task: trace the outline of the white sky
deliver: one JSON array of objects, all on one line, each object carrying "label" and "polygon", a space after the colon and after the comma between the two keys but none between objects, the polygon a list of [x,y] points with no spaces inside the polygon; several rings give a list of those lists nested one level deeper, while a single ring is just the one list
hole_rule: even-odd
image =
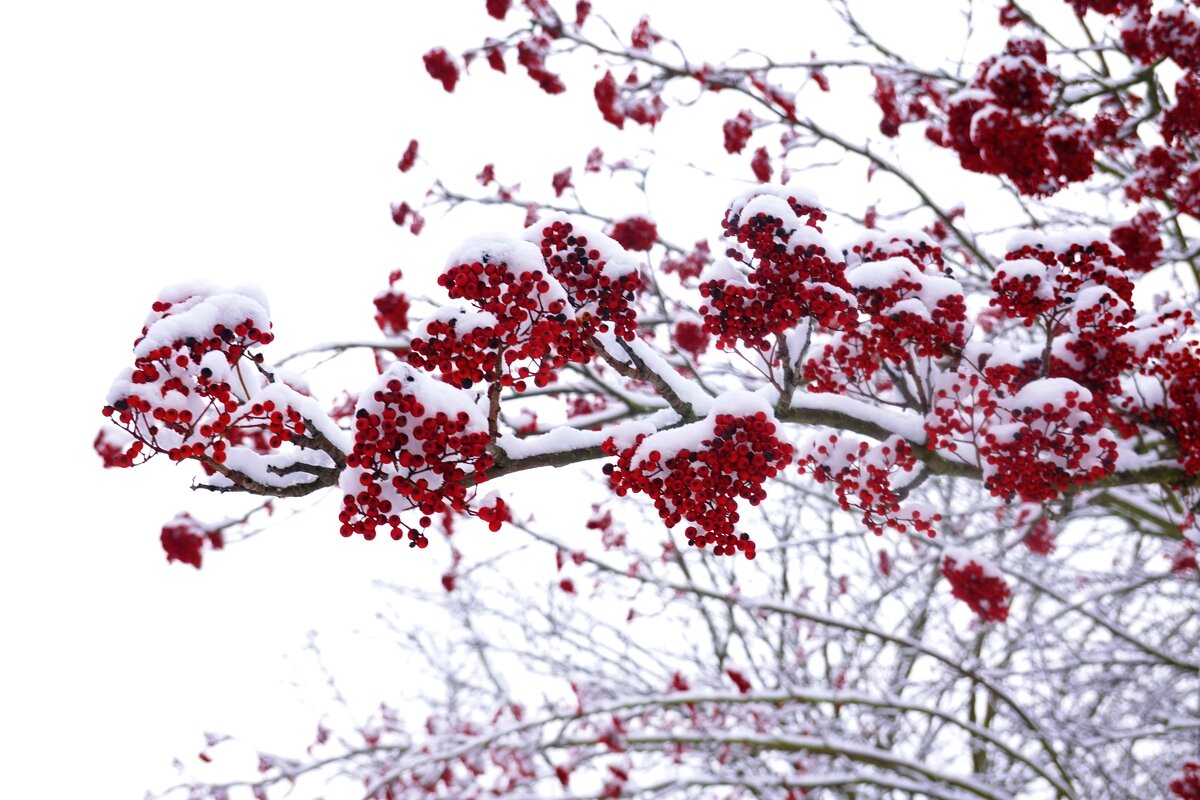
[{"label": "white sky", "polygon": [[317,340],[374,334],[370,301],[412,246],[387,217],[398,187],[394,164],[409,136],[406,119],[442,91],[419,69],[421,48],[440,36],[430,23],[405,12],[410,3],[317,4],[316,3],[8,3],[0,14],[0,101],[5,120],[0,135],[0,264],[4,264],[4,384],[6,517],[0,568],[0,797],[136,797],[171,780],[173,757],[194,757],[206,728],[238,729],[269,744],[293,731],[292,747],[311,736],[314,711],[300,708],[286,681],[312,677],[301,652],[307,629],[348,630],[370,620],[370,578],[413,571],[407,548],[367,548],[339,539],[330,509],[318,510],[306,524],[277,528],[232,552],[211,557],[202,572],[166,563],[156,537],[162,522],[198,501],[212,519],[242,506],[193,495],[182,472],[158,463],[132,473],[101,470],[91,449],[107,384],[129,358],[129,347],[159,286],[203,275],[219,282],[258,281],[271,297],[282,351]]},{"label": "white sky", "polygon": [[[245,506],[193,495],[182,472],[159,462],[134,473],[102,470],[91,446],[108,382],[128,360],[130,345],[159,286],[196,277],[263,284],[272,303],[279,355],[317,341],[375,335],[370,303],[392,269],[429,273],[472,224],[436,226],[415,241],[390,225],[388,202],[414,198],[394,166],[408,139],[417,135],[429,160],[469,176],[493,159],[502,180],[540,181],[611,138],[583,89],[574,101],[545,99],[523,75],[467,79],[451,98],[423,73],[419,54],[438,43],[456,51],[489,33],[480,0],[447,1],[435,15],[417,2],[211,2],[201,5],[161,1],[8,3],[0,13],[0,265],[4,268],[3,315],[6,515],[0,560],[0,797],[130,798],[170,782],[173,757],[194,758],[206,729],[243,733],[249,741],[294,748],[308,741],[315,713],[286,682],[314,680],[301,650],[311,627],[337,638],[370,622],[377,599],[368,584],[379,576],[436,582],[442,567],[387,543],[344,542],[337,534],[332,504],[225,554],[210,555],[202,572],[166,563],[157,540],[160,524],[187,507],[209,520]],[[659,216],[686,242],[716,231],[722,199],[663,205]],[[742,43],[755,22],[714,3],[730,42]],[[654,18],[670,31],[695,14],[696,4],[662,3]],[[681,196],[692,197],[697,176],[668,169],[662,177]],[[778,29],[802,37],[810,21],[794,8]],[[521,107],[498,106],[496,90],[520,84]],[[521,154],[539,156],[541,174],[517,171]],[[368,679],[357,702],[375,700]],[[705,221],[684,230],[699,205]]]}]

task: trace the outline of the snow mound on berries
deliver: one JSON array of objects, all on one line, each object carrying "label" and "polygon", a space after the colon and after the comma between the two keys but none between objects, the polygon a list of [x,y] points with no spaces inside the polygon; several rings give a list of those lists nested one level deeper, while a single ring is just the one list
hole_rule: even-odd
[{"label": "snow mound on berries", "polygon": [[763,396],[749,391],[737,390],[724,393],[712,401],[708,415],[703,419],[671,429],[659,431],[646,437],[636,451],[633,459],[635,463],[646,458],[650,452],[657,451],[660,455],[659,462],[665,462],[682,450],[703,450],[702,441],[709,439],[714,435],[717,415],[728,415],[739,417],[753,416],[761,411],[772,422],[776,422],[772,408]]},{"label": "snow mound on berries", "polygon": [[506,263],[513,273],[518,275],[522,272],[544,271],[544,264],[539,247],[533,242],[500,233],[486,233],[471,236],[451,251],[447,259],[446,268],[472,263],[493,264]]},{"label": "snow mound on berries", "polygon": [[542,268],[540,251],[538,244],[543,240],[543,230],[557,222],[570,224],[574,235],[587,237],[588,249],[597,251],[604,264],[601,274],[612,280],[616,280],[639,271],[639,262],[632,256],[615,240],[598,229],[576,217],[556,212],[540,217],[536,223],[526,229],[524,237],[539,254],[539,268]]},{"label": "snow mound on berries", "polygon": [[743,217],[762,212],[785,220],[784,228],[803,224],[796,216],[787,201],[793,197],[799,204],[821,209],[820,202],[815,192],[805,187],[797,186],[786,186],[778,184],[761,184],[735,197],[729,206],[729,212],[732,216]]},{"label": "snow mound on berries", "polygon": [[1054,233],[1035,230],[1020,230],[1011,235],[1007,241],[1006,247],[1009,252],[1016,252],[1027,246],[1048,251],[1057,254],[1066,254],[1074,247],[1086,248],[1093,243],[1107,245],[1116,256],[1121,256],[1125,253],[1111,241],[1109,231],[1103,229],[1081,227]]},{"label": "snow mound on berries", "polygon": [[141,358],[156,350],[190,338],[201,339],[211,337],[215,326],[220,325],[232,326],[248,319],[261,329],[266,331],[270,326],[270,316],[265,297],[258,287],[248,285],[230,289],[223,289],[207,282],[199,281],[172,286],[160,293],[159,299],[172,304],[167,314],[153,313],[147,319],[144,325],[148,330],[134,348],[135,357]]}]

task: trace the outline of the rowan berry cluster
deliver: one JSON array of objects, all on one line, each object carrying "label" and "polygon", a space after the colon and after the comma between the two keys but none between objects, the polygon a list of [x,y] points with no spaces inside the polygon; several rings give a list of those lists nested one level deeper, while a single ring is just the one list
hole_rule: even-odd
[{"label": "rowan berry cluster", "polygon": [[[393,540],[408,539],[410,546],[424,548],[429,543],[424,531],[432,525],[432,515],[448,512],[473,513],[468,504],[475,492],[467,484],[484,481],[492,462],[486,425],[468,394],[427,377],[402,364],[396,364],[361,399],[356,412],[353,449],[346,457],[347,469],[342,473],[343,507],[339,517],[343,537],[360,534],[370,541],[380,528],[389,528]],[[502,518],[504,506],[499,503],[486,512],[489,524]],[[400,514],[415,508],[421,515],[415,527],[404,521]]]},{"label": "rowan berry cluster", "polygon": [[531,34],[517,42],[518,63],[525,68],[529,77],[536,82],[543,91],[552,95],[562,93],[566,88],[559,76],[546,69],[545,60],[550,51],[552,40],[550,36],[545,33]]},{"label": "rowan berry cluster", "polygon": [[623,526],[616,525],[611,509],[605,509],[602,513],[600,504],[592,504],[592,514],[586,522],[586,529],[599,531],[601,535],[601,541],[605,550],[625,547],[627,542],[627,533]]},{"label": "rowan berry cluster", "polygon": [[907,441],[895,435],[876,445],[849,435],[832,433],[812,438],[800,448],[798,461],[800,474],[810,474],[819,484],[832,483],[840,505],[844,510],[861,512],[864,526],[880,536],[887,527],[903,532],[910,529],[933,536],[935,525],[942,517],[918,505],[903,509],[900,501],[901,477],[912,475],[918,464]]},{"label": "rowan berry cluster", "polygon": [[488,524],[489,530],[494,532],[499,531],[504,522],[513,522],[513,517],[511,508],[504,499],[496,495],[492,495],[485,499],[474,512],[479,519]]},{"label": "rowan berry cluster", "polygon": [[1002,622],[1006,620],[1010,609],[1011,593],[1009,586],[994,568],[969,555],[949,552],[941,559],[941,572],[948,580],[954,597],[963,601],[985,622]]},{"label": "rowan berry cluster", "polygon": [[666,255],[660,265],[661,273],[676,275],[683,286],[690,286],[692,281],[699,277],[706,267],[712,263],[711,251],[707,241],[702,239],[696,242],[692,250],[680,256]]},{"label": "rowan berry cluster", "polygon": [[608,399],[605,395],[597,395],[585,396],[576,395],[566,399],[566,413],[568,419],[574,419],[578,417],[588,416],[602,412],[609,406]]},{"label": "rowan berry cluster", "polygon": [[804,376],[813,392],[840,392],[852,385],[866,385],[883,365],[911,365],[915,359],[949,357],[962,350],[969,331],[963,288],[946,273],[939,249],[919,234],[868,237],[856,244],[851,252],[862,262],[846,271],[846,279],[852,287],[860,314],[857,326],[838,332],[816,348],[804,365]]},{"label": "rowan berry cluster", "polygon": [[637,320],[634,304],[641,283],[635,266],[618,244],[602,234],[580,230],[569,220],[555,219],[530,229],[526,237],[537,242],[479,242],[472,246],[473,260],[452,265],[438,279],[452,299],[469,301],[477,310],[447,308],[434,315],[411,345],[410,364],[430,371],[439,370],[448,382],[465,387],[481,381],[496,382],[523,392],[530,378],[539,387],[553,382],[557,371],[569,363],[586,363],[596,354],[592,338],[608,331],[627,341],[635,336]]},{"label": "rowan berry cluster", "polygon": [[632,69],[626,77],[623,84],[619,84],[610,70],[594,86],[594,96],[598,107],[604,120],[622,130],[627,119],[652,127],[660,121],[666,110],[666,106],[660,95],[652,91],[646,91],[638,77],[636,69]]},{"label": "rowan berry cluster", "polygon": [[[581,324],[602,333],[611,330],[619,337],[630,342],[636,334],[637,320],[633,304],[641,287],[641,281],[636,268],[617,241],[580,229],[570,219],[552,219],[541,229],[540,248],[549,273],[557,279],[567,292],[569,302],[578,315],[584,315]],[[635,225],[641,237],[635,244],[644,244],[648,220],[641,220]]]},{"label": "rowan berry cluster", "polygon": [[407,331],[409,324],[408,314],[410,310],[410,302],[407,295],[396,286],[403,277],[401,270],[395,270],[389,276],[389,288],[376,296],[373,301],[376,311],[374,318],[377,325],[385,335],[395,337]]},{"label": "rowan berry cluster", "polygon": [[657,226],[653,221],[642,216],[632,216],[618,221],[613,225],[609,235],[627,250],[632,251],[649,251],[657,241]]},{"label": "rowan berry cluster", "polygon": [[407,172],[415,166],[418,155],[419,143],[414,139],[410,141],[400,159],[397,166],[401,173]]},{"label": "rowan berry cluster", "polygon": [[[1200,345],[1193,341],[1160,341],[1138,350],[1136,354],[1145,380],[1138,383],[1134,392],[1130,392],[1121,398],[1121,405],[1135,422],[1168,433],[1176,457],[1188,476],[1200,475]],[[1183,321],[1188,328],[1192,325],[1191,315],[1189,311]]]},{"label": "rowan berry cluster", "polygon": [[705,332],[702,324],[691,320],[684,319],[676,323],[672,332],[672,338],[676,347],[690,356],[693,361],[698,361],[701,355],[708,349],[710,338]]},{"label": "rowan berry cluster", "polygon": [[769,153],[766,147],[760,147],[755,150],[750,163],[751,169],[756,179],[761,183],[767,183],[771,181],[773,174],[773,169]]},{"label": "rowan berry cluster", "polygon": [[1051,555],[1056,550],[1056,543],[1054,533],[1050,521],[1043,516],[1039,518],[1030,525],[1022,541],[1032,553],[1045,556]]},{"label": "rowan berry cluster", "polygon": [[1114,226],[1110,235],[1110,240],[1124,252],[1126,268],[1141,273],[1147,272],[1158,265],[1163,249],[1163,243],[1159,232],[1162,220],[1158,212],[1152,209],[1142,209],[1132,219]]},{"label": "rowan berry cluster", "polygon": [[1055,345],[1047,350],[1052,357],[1046,366],[1050,375],[1069,377],[1096,392],[1117,393],[1119,376],[1132,366],[1133,349],[1124,338],[1133,320],[1133,283],[1127,278],[1124,258],[1105,240],[1077,241],[1063,238],[1059,240],[1035,240],[1010,251],[992,279],[993,296],[990,303],[1010,319],[1020,320],[1027,328],[1036,324]]},{"label": "rowan berry cluster", "polygon": [[1182,766],[1179,776],[1173,779],[1168,786],[1171,793],[1182,800],[1200,800],[1200,762],[1194,761],[1186,761]]},{"label": "rowan berry cluster", "polygon": [[726,121],[723,125],[724,149],[731,154],[737,154],[743,151],[752,134],[756,119],[752,112],[748,110],[743,110],[734,117]]},{"label": "rowan berry cluster", "polygon": [[887,137],[897,137],[902,124],[924,120],[930,115],[930,106],[938,107],[945,98],[932,81],[925,79],[914,80],[903,72],[891,73],[876,69],[871,70],[877,86],[872,97],[882,113],[879,129]]},{"label": "rowan berry cluster", "polygon": [[[130,467],[142,448],[141,443],[125,434],[106,426],[99,431],[93,443],[93,447],[102,460],[104,468],[125,467]],[[137,449],[130,450],[135,444]]]},{"label": "rowan berry cluster", "polygon": [[1008,177],[1021,193],[1034,196],[1050,195],[1070,183],[1085,180],[1092,174],[1095,149],[1083,121],[1065,111],[1055,115],[1052,107],[1060,79],[1048,69],[1045,44],[1039,39],[1013,37],[1007,44],[1003,55],[984,60],[967,88],[946,99],[946,128],[930,128],[929,137],[938,144],[955,149],[965,170]]},{"label": "rowan berry cluster", "polygon": [[1197,559],[1197,545],[1189,540],[1185,540],[1171,556],[1171,572],[1178,575],[1186,575],[1197,570],[1200,566]]},{"label": "rowan berry cluster", "polygon": [[224,538],[221,529],[208,529],[201,525],[187,513],[181,513],[162,527],[160,541],[169,563],[176,561],[190,565],[198,569],[202,566],[203,552],[207,544],[214,551],[224,548]]},{"label": "rowan berry cluster", "polygon": [[[793,448],[777,436],[776,424],[767,413],[761,411],[746,416],[718,413],[707,419],[683,428],[650,436],[640,435],[631,446],[621,449],[610,439],[603,445],[606,453],[617,456],[617,463],[604,466],[611,485],[619,497],[629,492],[641,492],[652,498],[659,515],[669,528],[686,521],[688,544],[703,548],[713,544],[714,555],[744,554],[748,558],[755,557],[755,545],[748,534],[735,531],[740,518],[737,508],[739,498],[756,505],[767,497],[762,485],[791,463]],[[695,444],[679,446],[685,439]]]},{"label": "rowan berry cluster", "polygon": [[977,446],[984,465],[984,485],[995,495],[1009,500],[1017,497],[1026,502],[1045,502],[1056,498],[1073,485],[1089,484],[1112,472],[1117,465],[1117,441],[1105,428],[1107,406],[1079,384],[1064,378],[1049,378],[1031,382],[996,405],[994,419],[987,425]]},{"label": "rowan berry cluster", "polygon": [[[737,199],[727,212],[723,224],[724,236],[730,243],[725,255],[732,261],[720,262],[699,288],[705,303],[699,310],[704,319],[704,330],[717,338],[717,346],[725,350],[742,343],[751,348],[764,349],[770,347],[766,337],[782,333],[808,318],[824,327],[851,328],[858,322],[855,301],[845,276],[845,265],[832,257],[833,249],[821,236],[819,224],[826,216],[814,203],[799,198],[782,187],[760,187]],[[749,269],[747,276],[736,268],[737,263]]]},{"label": "rowan berry cluster", "polygon": [[1181,3],[1172,4],[1152,14],[1152,3],[1148,0],[1138,0],[1134,2],[1117,2],[1117,8],[1103,13],[1123,15],[1120,32],[1123,48],[1130,56],[1143,64],[1151,64],[1160,59],[1171,59],[1182,69],[1195,69],[1200,66],[1200,19]]},{"label": "rowan berry cluster", "polygon": [[283,443],[307,433],[307,424],[298,410],[262,396],[269,380],[260,367],[264,357],[253,349],[273,340],[265,310],[248,297],[207,289],[180,293],[154,303],[151,316],[136,343],[134,368],[115,383],[102,413],[134,438],[128,449],[105,460],[115,466],[132,466],[164,452],[171,461],[199,460],[210,473],[226,461],[230,448],[245,447],[261,453],[281,447]]},{"label": "rowan berry cluster", "polygon": [[431,50],[423,56],[425,67],[430,76],[441,83],[446,92],[453,92],[460,75],[458,64],[454,59],[444,48],[439,47]]}]

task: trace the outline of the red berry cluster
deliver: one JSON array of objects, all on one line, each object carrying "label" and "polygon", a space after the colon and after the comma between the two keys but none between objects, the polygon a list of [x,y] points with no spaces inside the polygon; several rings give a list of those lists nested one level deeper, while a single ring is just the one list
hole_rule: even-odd
[{"label": "red berry cluster", "polygon": [[948,553],[941,560],[941,572],[947,579],[951,586],[953,597],[963,601],[985,622],[1002,622],[1006,620],[1010,609],[1011,592],[1006,582],[992,568],[986,567],[975,559],[964,556],[957,557]]},{"label": "red berry cluster", "polygon": [[651,220],[641,216],[633,216],[618,221],[613,225],[609,235],[627,250],[632,251],[648,251],[653,247],[657,240],[658,233],[656,224]]},{"label": "red berry cluster", "polygon": [[898,136],[901,124],[927,119],[929,115],[929,100],[934,99],[940,101],[943,95],[930,80],[922,79],[913,80],[913,77],[902,72],[890,73],[877,69],[872,69],[872,75],[877,83],[872,97],[882,113],[879,129],[885,136],[892,137]]},{"label": "red berry cluster", "polygon": [[423,56],[424,66],[431,77],[441,82],[446,92],[453,92],[459,78],[459,68],[457,63],[444,48],[439,47],[431,50]]},{"label": "red berry cluster", "polygon": [[631,42],[632,46],[635,50],[650,51],[654,45],[662,41],[662,36],[650,26],[649,16],[643,16],[636,25],[631,34]]},{"label": "red berry cluster", "polygon": [[959,352],[966,342],[968,328],[963,288],[945,273],[940,249],[918,236],[901,239],[897,237],[874,237],[854,246],[853,253],[865,263],[846,271],[846,280],[852,285],[860,312],[859,324],[818,347],[804,365],[804,375],[811,391],[834,392],[869,381],[883,364],[905,365],[917,358],[944,358]]},{"label": "red berry cluster", "polygon": [[1124,14],[1131,11],[1149,10],[1151,4],[1150,0],[1067,0],[1078,16],[1083,16],[1090,10],[1100,14],[1110,15],[1117,14]]},{"label": "red berry cluster", "polygon": [[1186,575],[1197,570],[1200,566],[1197,560],[1197,545],[1191,541],[1184,541],[1171,557],[1171,572],[1178,575]]},{"label": "red berry cluster", "polygon": [[103,427],[98,433],[93,443],[93,447],[102,460],[105,468],[124,467],[131,466],[134,460],[140,452],[143,446],[140,442],[117,432],[108,427]]},{"label": "red berry cluster", "polygon": [[1177,187],[1185,165],[1190,160],[1186,154],[1165,146],[1156,146],[1138,154],[1134,161],[1134,169],[1124,185],[1125,195],[1134,202],[1139,202],[1145,199],[1165,199]]},{"label": "red berry cluster", "polygon": [[771,181],[773,174],[773,169],[768,150],[764,147],[760,147],[755,150],[750,163],[751,169],[757,180],[761,183],[767,183]]},{"label": "red berry cluster", "polygon": [[400,227],[408,226],[410,232],[414,235],[419,235],[423,229],[425,222],[424,217],[414,208],[405,202],[391,204],[391,209],[392,219],[395,224]]},{"label": "red berry cluster", "polygon": [[671,453],[653,449],[654,439],[641,434],[633,445],[622,450],[610,439],[605,443],[605,452],[617,456],[617,463],[604,466],[611,485],[619,496],[634,491],[651,496],[660,516],[669,528],[682,521],[692,523],[685,529],[689,544],[702,548],[712,544],[715,555],[731,555],[740,552],[750,559],[755,556],[755,545],[748,534],[734,531],[739,519],[736,502],[742,497],[755,506],[766,497],[763,484],[784,469],[792,458],[793,447],[776,436],[776,425],[763,411],[747,416],[716,414],[712,419],[692,424],[706,427],[710,433],[693,448],[685,447]]},{"label": "red berry cluster", "polygon": [[1180,211],[1195,218],[1200,219],[1200,165],[1191,167],[1183,177],[1174,194],[1174,200]]},{"label": "red berry cluster", "polygon": [[408,172],[415,165],[418,154],[419,142],[413,138],[407,146],[398,164],[398,168],[400,172]]},{"label": "red berry cluster", "polygon": [[726,121],[723,125],[724,148],[728,153],[733,154],[742,153],[751,136],[756,119],[752,112],[748,110],[743,110],[734,117]]},{"label": "red berry cluster", "polygon": [[[1167,433],[1174,456],[1189,476],[1200,475],[1200,345],[1193,341],[1165,341],[1161,340],[1137,351],[1140,372],[1149,382],[1121,398],[1120,404],[1134,422]],[[1189,311],[1180,326],[1185,329],[1195,324]],[[1150,392],[1149,387],[1156,385],[1156,391]]]},{"label": "red berry cluster", "polygon": [[[389,527],[395,541],[407,537],[411,547],[427,547],[428,541],[423,531],[432,524],[432,515],[451,511],[469,514],[468,503],[473,493],[466,483],[485,480],[493,459],[487,451],[489,438],[481,423],[465,407],[471,401],[446,395],[455,390],[418,375],[402,365],[394,367],[356,411],[354,445],[341,480],[344,496],[340,519],[342,536],[361,534],[370,541],[381,527]],[[416,527],[404,523],[399,514],[414,508],[422,514]],[[448,411],[425,404],[439,401]],[[488,512],[492,520],[497,518],[498,509]]]},{"label": "red berry cluster", "polygon": [[486,8],[489,15],[498,20],[504,20],[511,6],[511,0],[486,0]]},{"label": "red berry cluster", "polygon": [[1056,498],[1073,485],[1086,485],[1112,472],[1116,468],[1117,442],[1105,429],[1107,404],[1093,398],[1090,392],[1069,379],[1053,378],[1029,383],[1002,404],[996,403],[995,420],[985,428],[977,446],[984,463],[984,484],[994,495],[1007,499],[1018,497],[1025,502],[1045,502]]},{"label": "red berry cluster", "polygon": [[1048,69],[1046,48],[1043,40],[1014,37],[1007,43],[1004,54],[984,60],[966,89],[946,99],[946,129],[931,128],[928,135],[938,144],[955,149],[965,170],[1008,177],[1022,194],[1037,196],[1050,195],[1069,183],[1085,180],[1092,175],[1094,152],[1087,127],[1068,112],[1054,113],[1051,99],[1060,79]]},{"label": "red berry cluster", "polygon": [[1056,548],[1055,537],[1049,520],[1044,517],[1039,517],[1029,528],[1025,535],[1023,542],[1032,553],[1045,556],[1052,554]]},{"label": "red berry cluster", "polygon": [[1010,318],[1019,319],[1029,326],[1039,318],[1044,327],[1054,328],[1062,325],[1073,308],[1082,289],[1095,286],[1107,287],[1125,305],[1132,301],[1133,284],[1125,275],[1125,260],[1105,241],[1094,239],[1088,242],[1073,241],[1054,248],[1041,241],[1025,244],[1007,253],[991,283],[995,295],[989,304],[999,307]]},{"label": "red berry cluster", "polygon": [[592,514],[586,522],[586,529],[591,530],[598,530],[601,534],[601,541],[605,550],[625,547],[627,543],[627,534],[625,529],[615,523],[611,510],[606,508],[602,513],[600,504],[592,504]]},{"label": "red berry cluster", "polygon": [[661,272],[665,274],[676,274],[683,286],[690,286],[692,281],[699,277],[706,266],[712,263],[711,251],[706,240],[698,240],[692,250],[680,256],[666,255],[660,265]]},{"label": "red berry cluster", "polygon": [[902,511],[895,479],[900,473],[911,474],[917,464],[910,445],[901,437],[892,437],[876,446],[853,437],[833,433],[812,440],[800,450],[799,468],[800,474],[811,474],[818,483],[832,482],[842,509],[861,511],[863,524],[878,536],[888,527],[904,532],[910,529],[934,536],[934,524],[941,519],[940,515],[917,507]]},{"label": "red berry cluster", "polygon": [[1151,64],[1160,59],[1172,59],[1182,69],[1195,69],[1200,66],[1200,19],[1179,3],[1168,6],[1152,16],[1150,0],[1138,0],[1134,9],[1121,20],[1121,38],[1124,49],[1131,57],[1144,64]]},{"label": "red berry cluster", "polygon": [[1158,265],[1163,249],[1163,244],[1159,232],[1162,220],[1158,212],[1152,209],[1142,209],[1129,221],[1113,226],[1110,239],[1125,253],[1125,263],[1128,268],[1137,272],[1147,272]]},{"label": "red berry cluster", "polygon": [[513,522],[511,507],[500,496],[492,496],[484,500],[474,512],[480,520],[488,524],[490,530],[494,532],[499,531],[504,522]]},{"label": "red berry cluster", "polygon": [[404,292],[396,288],[396,284],[402,279],[402,270],[395,270],[389,276],[389,288],[375,297],[373,302],[376,309],[374,318],[379,328],[385,335],[393,337],[400,335],[408,330],[409,322],[408,315],[410,308],[410,301]]},{"label": "red berry cluster", "polygon": [[[832,258],[819,235],[819,222],[826,218],[824,212],[787,195],[785,205],[771,205],[772,212],[756,211],[754,199],[728,210],[723,224],[725,238],[731,241],[726,256],[751,270],[743,281],[714,279],[702,283],[699,288],[706,304],[700,307],[706,332],[717,337],[718,348],[732,348],[740,342],[757,349],[769,348],[768,336],[780,334],[808,318],[825,327],[848,328],[857,324],[857,311],[845,275],[845,264]],[[771,197],[767,192],[757,197]]]},{"label": "red berry cluster", "polygon": [[579,395],[568,397],[566,401],[566,411],[568,419],[600,413],[609,406],[607,395]]},{"label": "red berry cluster", "polygon": [[223,549],[224,541],[222,531],[218,529],[208,529],[202,526],[188,514],[182,513],[162,527],[160,541],[169,563],[176,561],[190,565],[198,569],[202,566],[203,551],[207,543],[213,550]]},{"label": "red berry cluster", "polygon": [[[613,262],[612,248],[598,249],[600,237],[588,235],[568,220],[555,220],[541,230],[540,247],[549,273],[555,277],[568,293],[568,300],[577,313],[584,316],[581,324],[594,327],[599,332],[611,330],[620,338],[631,341],[637,332],[636,312],[633,305],[641,286],[640,278],[633,264],[618,264]],[[641,220],[637,225],[644,241],[647,223],[653,228],[653,222]]]},{"label": "red berry cluster", "polygon": [[551,95],[563,93],[566,88],[559,76],[546,69],[545,64],[545,58],[550,51],[552,40],[546,33],[536,33],[519,40],[517,44],[518,58],[518,63],[525,68],[530,78],[536,82],[543,91]]},{"label": "red berry cluster", "polygon": [[1181,146],[1189,139],[1194,140],[1200,137],[1200,72],[1193,70],[1188,72],[1176,83],[1175,90],[1176,104],[1168,109],[1163,114],[1162,128],[1163,138],[1173,146]]},{"label": "red berry cluster", "polygon": [[659,94],[645,92],[638,78],[636,70],[632,70],[626,78],[624,88],[620,87],[611,71],[606,72],[605,76],[598,81],[594,88],[594,96],[603,119],[618,128],[623,128],[626,119],[652,127],[660,121],[667,108]]},{"label": "red berry cluster", "polygon": [[[135,439],[126,451],[111,458],[114,466],[131,466],[163,452],[173,461],[199,459],[208,471],[225,462],[229,447],[245,446],[260,452],[278,448],[294,436],[306,434],[307,426],[298,410],[269,400],[251,400],[267,383],[259,368],[264,357],[252,349],[273,340],[269,321],[246,317],[237,322],[212,323],[212,317],[221,313],[223,300],[199,294],[172,302],[158,301],[153,306],[153,314],[135,345],[135,363],[126,380],[118,380],[102,413]],[[206,332],[199,325],[212,325]]]},{"label": "red berry cluster", "polygon": [[485,252],[479,260],[450,267],[438,279],[452,299],[469,300],[482,314],[450,309],[428,321],[424,335],[413,339],[409,363],[430,371],[439,370],[448,382],[465,387],[481,381],[495,381],[523,392],[528,378],[541,387],[554,380],[556,371],[568,363],[585,363],[594,356],[593,336],[610,331],[629,341],[636,335],[636,312],[632,305],[641,282],[635,269],[611,261],[614,253],[606,254],[570,222],[557,220],[541,228],[540,253],[544,269],[511,268],[506,260],[495,261]]},{"label": "red berry cluster", "polygon": [[1041,242],[1027,244],[1009,253],[991,281],[994,295],[989,302],[1006,316],[1031,327],[1036,324],[1056,340],[1057,347],[1051,351],[1050,375],[1068,377],[1096,392],[1108,394],[1118,391],[1118,376],[1132,366],[1133,350],[1124,339],[1133,320],[1133,284],[1127,276],[1126,261],[1105,241],[1093,240],[1089,242],[1069,242],[1050,247]]},{"label": "red berry cluster", "polygon": [[979,373],[944,373],[940,376],[932,397],[931,408],[925,423],[927,447],[953,454],[962,448],[964,455],[971,452],[981,431],[997,412],[1001,393]]},{"label": "red berry cluster", "polygon": [[1169,783],[1168,788],[1171,793],[1181,800],[1200,800],[1200,762],[1188,760],[1182,765],[1180,774]]},{"label": "red berry cluster", "polygon": [[690,356],[693,361],[698,361],[700,357],[708,348],[710,340],[701,323],[684,319],[675,324],[672,334],[672,338],[676,347]]},{"label": "red berry cluster", "polygon": [[573,187],[572,178],[572,168],[569,166],[553,174],[552,179],[552,186],[555,192],[555,197],[561,197],[566,190]]}]

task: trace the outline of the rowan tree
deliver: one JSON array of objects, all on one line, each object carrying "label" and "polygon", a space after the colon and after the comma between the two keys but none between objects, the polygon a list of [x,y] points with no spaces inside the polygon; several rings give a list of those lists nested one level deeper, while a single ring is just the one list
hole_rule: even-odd
[{"label": "rowan tree", "polygon": [[[428,177],[417,139],[398,147],[400,169],[424,200],[393,205],[392,221],[418,235],[426,225],[451,225],[459,205],[491,206],[509,232],[471,236],[447,257],[434,301],[411,296],[399,271],[373,303],[382,341],[325,344],[322,353],[371,348],[379,372],[331,403],[268,354],[273,336],[266,300],[257,289],[191,284],[159,292],[135,344],[133,363],[110,389],[96,446],[107,466],[132,467],[156,459],[197,464],[206,490],[280,500],[333,490],[343,498],[331,531],[413,549],[413,570],[441,570],[444,595],[424,598],[451,622],[409,631],[445,695],[424,697],[429,718],[410,726],[385,706],[375,722],[333,735],[323,727],[304,758],[261,756],[260,775],[235,784],[188,781],[189,797],[274,796],[295,781],[340,773],[369,798],[598,797],[1095,798],[1196,797],[1200,726],[1196,556],[1200,461],[1200,358],[1195,309],[1200,276],[1200,10],[1194,0],[1167,7],[1145,0],[934,4],[968,34],[950,56],[897,49],[856,2],[833,0],[821,12],[839,25],[841,39],[796,37],[786,54],[730,45],[724,60],[706,61],[646,16],[623,28],[602,2],[486,1],[493,35],[463,51],[433,41],[420,66],[449,93],[484,69],[505,73],[511,90],[592,97],[595,125],[651,131],[682,115],[746,180],[720,219],[696,220],[683,246],[657,221],[646,177],[661,154],[587,151],[541,187],[501,183],[502,166],[485,164],[472,187]],[[510,497],[489,490],[497,478],[573,467],[611,492],[570,531],[545,529],[514,478]],[[166,557],[197,567],[248,519],[214,528],[183,515],[162,528]],[[515,578],[512,555],[475,558],[453,531],[475,524],[545,553],[543,575]],[[590,203],[616,181],[644,195],[647,207],[609,216]],[[860,199],[849,207],[819,200],[822,176]],[[846,125],[838,107],[870,108],[876,130]],[[568,80],[579,65],[599,65],[588,86]],[[993,190],[959,203],[965,185]]]}]

